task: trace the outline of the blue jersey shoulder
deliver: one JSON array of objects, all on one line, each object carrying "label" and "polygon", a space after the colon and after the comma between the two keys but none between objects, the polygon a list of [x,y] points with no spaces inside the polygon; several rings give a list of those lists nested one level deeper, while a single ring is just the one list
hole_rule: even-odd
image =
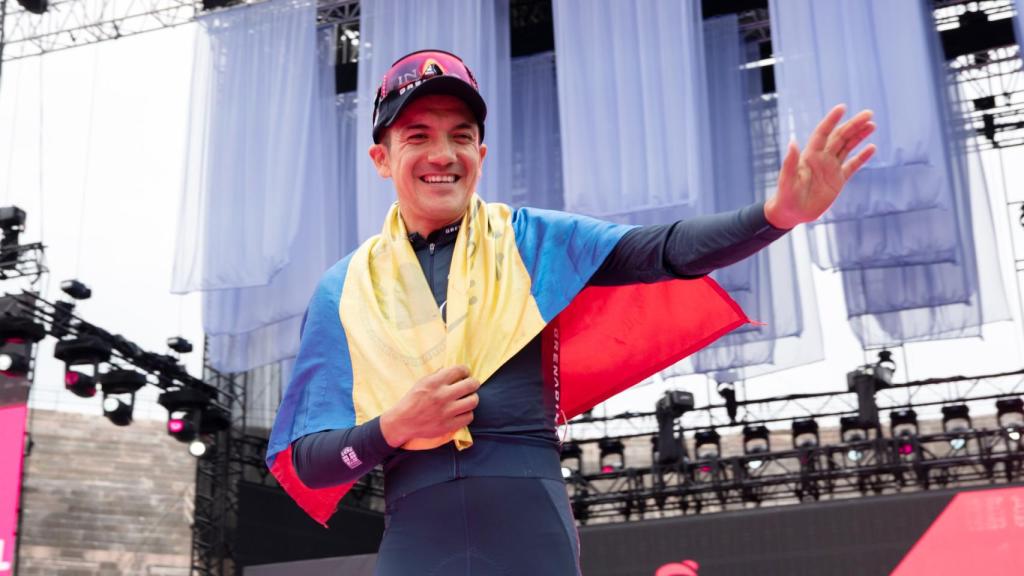
[{"label": "blue jersey shoulder", "polygon": [[532,281],[531,292],[537,303],[544,321],[551,321],[585,287],[587,282],[625,233],[633,227],[568,213],[534,208],[518,208],[513,212],[512,221],[518,249]]}]

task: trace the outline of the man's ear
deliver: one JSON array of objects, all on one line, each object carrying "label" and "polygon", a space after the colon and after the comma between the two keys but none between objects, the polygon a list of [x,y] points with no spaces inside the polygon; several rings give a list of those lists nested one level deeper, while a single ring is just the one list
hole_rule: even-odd
[{"label": "man's ear", "polygon": [[369,148],[368,152],[380,177],[385,178],[389,178],[393,175],[391,173],[387,147],[382,144],[374,144]]}]

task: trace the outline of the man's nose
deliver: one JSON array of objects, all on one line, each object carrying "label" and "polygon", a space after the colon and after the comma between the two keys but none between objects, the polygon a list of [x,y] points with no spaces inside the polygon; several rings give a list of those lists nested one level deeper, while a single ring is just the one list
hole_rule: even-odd
[{"label": "man's nose", "polygon": [[446,137],[435,141],[428,153],[427,160],[433,164],[446,165],[454,163],[456,158],[453,144]]}]

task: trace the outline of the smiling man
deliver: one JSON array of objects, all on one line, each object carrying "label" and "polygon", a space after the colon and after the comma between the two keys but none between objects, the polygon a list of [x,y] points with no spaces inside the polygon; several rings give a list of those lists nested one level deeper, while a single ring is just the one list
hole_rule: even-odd
[{"label": "smiling man", "polygon": [[[847,180],[874,153],[873,145],[847,159],[875,127],[866,111],[839,126],[844,109],[837,106],[820,124],[802,152],[792,143],[783,162],[776,196],[736,211],[657,226],[628,227],[570,214],[486,203],[474,193],[488,149],[483,143],[486,108],[473,75],[457,56],[432,49],[407,55],[392,65],[376,94],[371,158],[380,176],[392,179],[398,199],[386,218],[382,231],[325,273],[307,309],[298,359],[272,431],[266,462],[285,489],[318,521],[325,523],[352,482],[381,463],[385,473],[386,529],[378,557],[377,574],[560,575],[580,573],[578,539],[561,472],[556,424],[696,349],[687,343],[704,343],[747,320],[734,304],[705,275],[759,251],[797,224],[817,218],[830,206]],[[669,355],[651,356],[652,340],[621,336],[615,345],[636,350],[592,350],[588,368],[616,355],[630,358],[616,382],[593,379],[585,391],[558,384],[572,368],[563,361],[574,342],[555,328],[582,314],[591,332],[630,316],[630,327],[642,326],[648,316],[669,317],[686,311],[702,321],[672,325],[666,334],[649,333]],[[658,294],[657,306],[639,307],[647,292]]]}]

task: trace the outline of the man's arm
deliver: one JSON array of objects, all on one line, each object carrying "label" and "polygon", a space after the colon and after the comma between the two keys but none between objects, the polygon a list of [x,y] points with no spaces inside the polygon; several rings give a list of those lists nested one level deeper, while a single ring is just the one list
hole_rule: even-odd
[{"label": "man's arm", "polygon": [[302,482],[310,488],[325,488],[355,481],[379,464],[396,450],[384,440],[379,417],[357,426],[343,429],[329,430],[303,436],[293,443],[293,464],[296,472]]},{"label": "man's arm", "polygon": [[696,278],[744,259],[762,249],[785,234],[788,230],[777,228],[766,219],[764,201],[734,211],[699,217],[666,225],[645,226],[633,229],[625,234],[589,281],[589,285],[618,285],[642,282],[648,283],[677,278]]}]

